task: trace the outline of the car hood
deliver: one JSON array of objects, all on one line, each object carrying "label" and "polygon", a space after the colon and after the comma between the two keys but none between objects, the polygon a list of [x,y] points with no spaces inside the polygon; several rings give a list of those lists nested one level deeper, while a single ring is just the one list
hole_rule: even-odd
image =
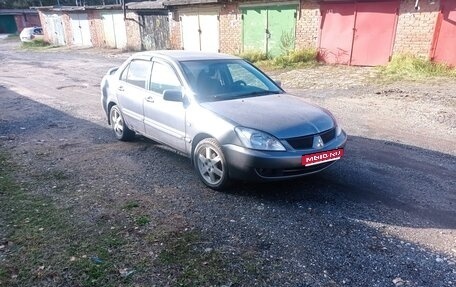
[{"label": "car hood", "polygon": [[214,113],[233,123],[234,125],[257,129],[271,134],[280,139],[309,135],[321,132],[332,128],[335,124],[333,118],[326,110],[308,103],[298,97],[286,94],[273,94],[275,95],[262,96],[239,99],[201,103],[202,107],[209,110]]}]

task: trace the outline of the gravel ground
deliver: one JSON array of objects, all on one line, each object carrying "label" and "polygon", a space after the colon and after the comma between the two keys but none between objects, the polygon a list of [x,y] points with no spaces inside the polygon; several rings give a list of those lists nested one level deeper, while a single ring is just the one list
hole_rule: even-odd
[{"label": "gravel ground", "polygon": [[[270,72],[271,76],[282,80],[287,90],[331,110],[350,136],[344,158],[332,167],[317,175],[297,180],[270,184],[238,183],[226,192],[214,192],[200,183],[188,160],[162,146],[142,138],[130,143],[116,142],[105,122],[99,102],[99,81],[108,68],[120,64],[128,55],[110,51],[57,49],[38,52],[19,50],[15,41],[0,41],[0,150],[9,154],[20,168],[16,175],[19,182],[36,184],[25,191],[31,196],[45,196],[60,209],[72,215],[66,220],[80,228],[80,232],[105,234],[105,229],[118,230],[128,244],[127,252],[144,257],[143,268],[118,260],[116,265],[137,269],[128,282],[122,281],[115,286],[247,286],[456,286],[456,115],[455,82],[447,79],[430,79],[423,82],[399,82],[378,84],[374,68],[324,66],[311,69]],[[178,274],[156,260],[169,248],[165,239],[147,240],[149,234],[156,234],[157,230],[171,234],[196,231],[201,237],[192,245],[196,251],[220,254],[227,267],[212,283],[178,283]],[[75,279],[57,272],[52,279],[35,277],[21,286],[82,286]],[[8,241],[13,227],[0,217],[0,244]],[[6,245],[0,251],[0,265],[11,266],[10,260],[16,251]],[[139,206],[131,212],[124,209],[125,203],[133,201]],[[149,218],[145,224],[138,224],[138,213]],[[52,265],[50,269],[71,272],[63,267]],[[75,257],[86,258],[79,252]]]}]

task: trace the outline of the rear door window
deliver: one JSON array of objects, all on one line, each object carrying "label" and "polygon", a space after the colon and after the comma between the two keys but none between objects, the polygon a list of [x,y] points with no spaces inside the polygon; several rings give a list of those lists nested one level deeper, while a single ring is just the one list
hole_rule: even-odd
[{"label": "rear door window", "polygon": [[[140,60],[133,60],[125,70],[122,74],[121,79],[126,81],[128,83],[144,89],[147,88],[147,82],[150,76],[152,65],[152,61]],[[126,74],[126,78],[125,75],[123,75]]]}]

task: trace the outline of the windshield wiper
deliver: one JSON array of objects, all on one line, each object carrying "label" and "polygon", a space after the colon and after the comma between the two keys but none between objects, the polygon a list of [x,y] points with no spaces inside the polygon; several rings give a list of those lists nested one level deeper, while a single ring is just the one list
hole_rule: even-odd
[{"label": "windshield wiper", "polygon": [[252,96],[258,96],[274,94],[279,94],[283,92],[279,91],[268,91],[265,90],[261,91],[255,91],[243,94],[240,95],[235,98],[240,98]]}]

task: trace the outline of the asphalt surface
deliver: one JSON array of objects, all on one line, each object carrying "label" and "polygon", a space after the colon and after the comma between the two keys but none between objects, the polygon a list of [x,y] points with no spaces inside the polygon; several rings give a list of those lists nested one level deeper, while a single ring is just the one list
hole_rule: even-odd
[{"label": "asphalt surface", "polygon": [[[104,119],[99,98],[99,81],[108,68],[120,64],[128,55],[92,50],[53,50],[41,52],[16,50],[17,43],[0,43],[0,147],[12,153],[22,165],[31,168],[61,169],[70,174],[73,181],[63,193],[54,197],[63,205],[80,208],[76,215],[80,220],[89,222],[120,201],[133,196],[149,202],[151,218],[185,228],[195,228],[209,235],[210,241],[205,243],[207,247],[237,254],[253,251],[261,261],[266,279],[248,284],[267,286],[456,286],[456,158],[450,149],[440,151],[394,141],[395,134],[390,130],[389,140],[381,140],[375,134],[358,132],[356,119],[351,122],[347,131],[350,136],[343,159],[320,174],[292,181],[263,184],[237,182],[228,192],[214,192],[201,184],[187,159],[159,145],[141,138],[131,143],[116,142]],[[347,119],[355,115],[338,109],[334,116]],[[341,91],[340,97],[348,93],[355,101],[357,89]],[[34,156],[38,151],[50,154],[46,161]],[[378,90],[378,86],[362,86],[362,93],[367,89]],[[312,101],[312,96],[298,90],[308,98]],[[388,125],[388,119],[376,119]],[[87,192],[80,194],[81,185]]]}]

